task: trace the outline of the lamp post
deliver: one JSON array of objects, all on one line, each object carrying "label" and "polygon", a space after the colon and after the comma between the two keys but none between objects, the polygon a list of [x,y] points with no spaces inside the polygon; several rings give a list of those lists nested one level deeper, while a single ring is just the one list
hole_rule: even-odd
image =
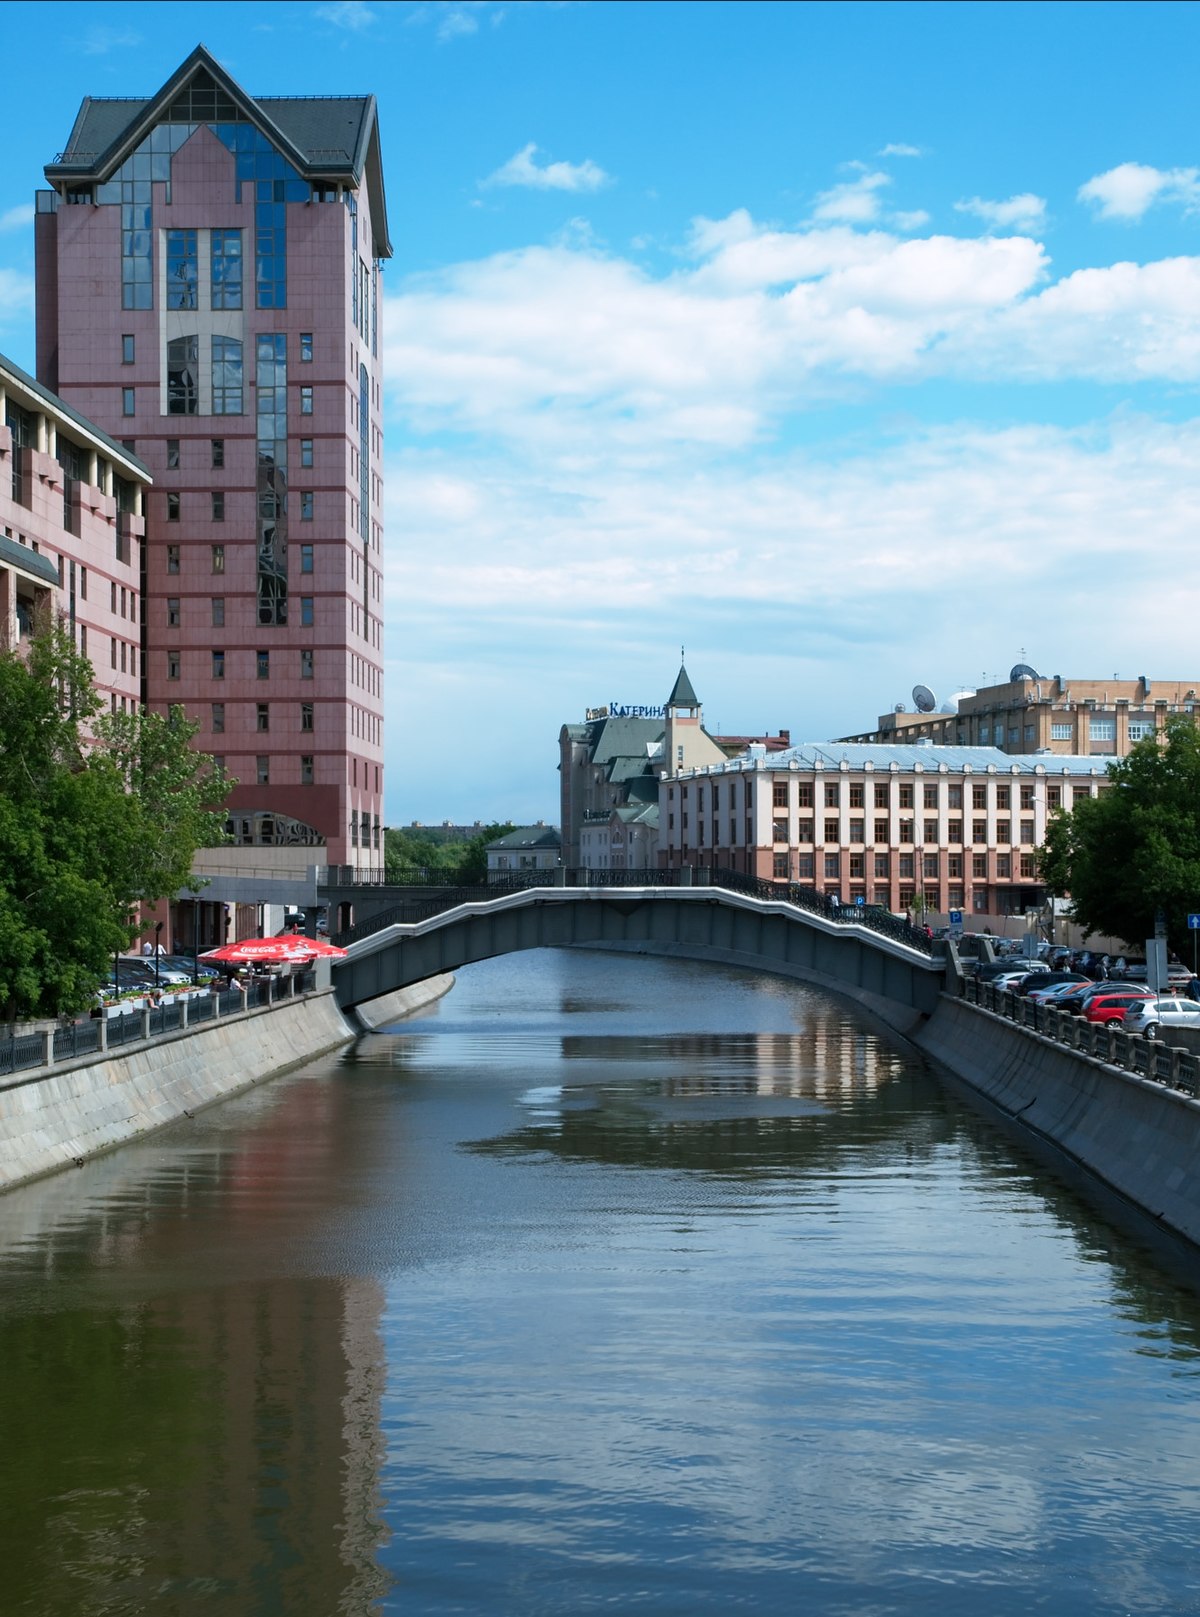
[{"label": "lamp post", "polygon": [[155,975],[156,991],[160,985],[160,972],[161,950],[160,937],[163,926],[162,920],[155,923]]}]

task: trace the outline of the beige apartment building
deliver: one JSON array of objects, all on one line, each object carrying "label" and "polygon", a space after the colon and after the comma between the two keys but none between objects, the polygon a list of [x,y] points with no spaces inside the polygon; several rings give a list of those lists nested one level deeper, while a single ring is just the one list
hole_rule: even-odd
[{"label": "beige apartment building", "polygon": [[839,739],[855,743],[913,743],[920,740],[951,746],[993,746],[1011,755],[1050,753],[1074,757],[1124,757],[1132,745],[1162,729],[1169,714],[1195,714],[1200,707],[1200,680],[1149,680],[1143,675],[1134,680],[1044,677],[1029,673],[959,696],[948,711],[894,711],[880,715],[874,729]]},{"label": "beige apartment building", "polygon": [[1049,816],[1107,788],[1106,761],[1098,756],[1011,756],[993,747],[938,746],[926,741],[908,745],[839,742],[809,743],[770,755],[755,746],[746,757],[681,771],[659,782],[659,865],[668,868],[686,866],[730,869],[768,880],[796,882],[847,904],[879,904],[896,913],[911,911],[919,897],[928,913],[961,910],[974,917],[1019,915],[1043,906],[1047,894],[1038,878],[1036,854]]}]

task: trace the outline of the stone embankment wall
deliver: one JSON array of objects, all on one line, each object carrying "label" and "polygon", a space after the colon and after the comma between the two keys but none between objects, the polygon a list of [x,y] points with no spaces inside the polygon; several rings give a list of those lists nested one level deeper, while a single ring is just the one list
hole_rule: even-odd
[{"label": "stone embankment wall", "polygon": [[911,1037],[925,1053],[1026,1128],[1049,1141],[1171,1231],[1200,1246],[1200,1100],[1066,1046],[995,1013],[947,994],[925,1026]]},{"label": "stone embankment wall", "polygon": [[[89,1159],[352,1041],[360,1030],[345,1019],[329,989],[119,1049],[103,1057],[90,1056],[17,1075],[0,1083],[0,1191]],[[359,1010],[363,1024],[377,1027],[400,1019],[443,995],[454,981],[447,976]]]}]

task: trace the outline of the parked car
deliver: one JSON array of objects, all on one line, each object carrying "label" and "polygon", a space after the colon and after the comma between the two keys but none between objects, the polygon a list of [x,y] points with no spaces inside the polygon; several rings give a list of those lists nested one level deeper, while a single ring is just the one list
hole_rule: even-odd
[{"label": "parked car", "polygon": [[1029,971],[1014,991],[1022,995],[1042,995],[1050,988],[1064,984],[1088,982],[1087,978],[1078,973],[1063,970]]},{"label": "parked car", "polygon": [[977,978],[982,981],[991,980],[1000,975],[1023,975],[1033,972],[1047,972],[1049,969],[1044,962],[1019,957],[1015,958],[1010,956],[1009,958],[981,964],[976,973]]},{"label": "parked car", "polygon": [[1080,978],[1073,974],[1066,975],[1051,973],[1050,977],[1059,976],[1062,980],[1047,983],[1034,979],[1023,991],[1031,1001],[1057,1006],[1064,995],[1077,991],[1089,980]]},{"label": "parked car", "polygon": [[193,962],[190,957],[182,955],[167,955],[162,958],[162,963],[174,972],[183,973],[188,981],[210,982],[220,979],[223,975],[222,971],[211,963],[202,960]]},{"label": "parked car", "polygon": [[1174,995],[1162,995],[1139,1000],[1128,1007],[1122,1020],[1125,1031],[1153,1039],[1159,1037],[1160,1031],[1176,1027],[1190,1027],[1200,1029],[1200,1003]]},{"label": "parked car", "polygon": [[1103,1024],[1122,1021],[1126,1012],[1130,1007],[1152,997],[1134,987],[1124,986],[1117,988],[1105,985],[1087,998],[1082,1014],[1087,1022]]}]

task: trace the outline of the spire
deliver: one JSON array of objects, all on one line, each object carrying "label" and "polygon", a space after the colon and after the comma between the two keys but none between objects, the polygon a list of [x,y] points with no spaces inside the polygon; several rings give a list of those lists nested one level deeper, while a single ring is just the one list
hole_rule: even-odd
[{"label": "spire", "polygon": [[685,666],[681,663],[681,667],[667,704],[668,708],[699,708],[700,704],[687,674]]}]

